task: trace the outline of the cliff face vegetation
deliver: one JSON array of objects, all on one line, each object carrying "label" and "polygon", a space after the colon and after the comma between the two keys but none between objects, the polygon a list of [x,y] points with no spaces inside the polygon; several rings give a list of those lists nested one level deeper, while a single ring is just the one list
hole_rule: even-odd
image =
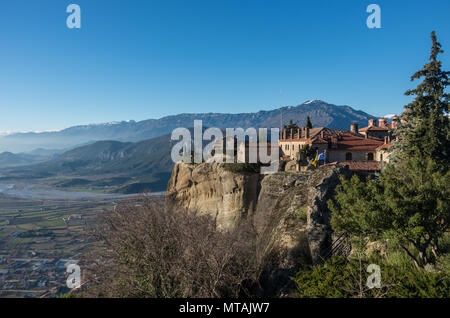
[{"label": "cliff face vegetation", "polygon": [[328,250],[331,242],[331,233],[329,223],[330,215],[326,202],[333,192],[338,182],[338,175],[346,172],[345,168],[335,167],[322,167],[314,171],[298,172],[281,172],[266,176],[251,172],[235,173],[228,170],[225,164],[204,164],[192,165],[180,163],[174,167],[167,191],[166,204],[167,209],[182,209],[212,216],[215,220],[217,229],[232,230],[241,224],[248,223],[254,227],[257,257],[261,274],[260,283],[264,295],[273,296],[285,295],[293,286],[291,279],[299,269],[300,264],[317,263]]}]

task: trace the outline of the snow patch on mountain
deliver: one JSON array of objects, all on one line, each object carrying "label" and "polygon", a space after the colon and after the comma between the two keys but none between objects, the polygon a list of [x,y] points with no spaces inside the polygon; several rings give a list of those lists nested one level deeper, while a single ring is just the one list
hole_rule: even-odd
[{"label": "snow patch on mountain", "polygon": [[12,131],[8,130],[10,131],[0,131],[0,136],[7,136],[17,134],[37,133],[36,134],[51,132],[59,132],[63,130],[38,130],[20,131]]}]

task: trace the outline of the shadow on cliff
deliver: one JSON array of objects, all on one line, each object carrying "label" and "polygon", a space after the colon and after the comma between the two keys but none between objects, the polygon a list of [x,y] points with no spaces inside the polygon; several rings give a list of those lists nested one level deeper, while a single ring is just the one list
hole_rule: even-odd
[{"label": "shadow on cliff", "polygon": [[226,168],[226,164],[219,163],[187,164],[181,163],[174,166],[166,195],[166,208],[180,208],[212,216],[218,229],[233,229],[245,223],[251,224],[254,228],[257,258],[259,266],[260,279],[257,286],[252,288],[254,296],[275,297],[288,297],[290,292],[295,287],[292,279],[303,264],[317,264],[327,253],[331,244],[331,229],[329,224],[330,214],[326,202],[333,195],[335,187],[339,182],[339,175],[348,172],[347,168],[332,166],[325,166],[315,170],[302,172],[280,172],[264,176],[257,173],[247,172],[237,173]]}]

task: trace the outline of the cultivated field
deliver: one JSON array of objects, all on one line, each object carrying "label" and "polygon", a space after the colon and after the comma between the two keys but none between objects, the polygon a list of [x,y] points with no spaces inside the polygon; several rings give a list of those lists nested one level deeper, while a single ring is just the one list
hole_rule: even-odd
[{"label": "cultivated field", "polygon": [[136,200],[135,196],[107,197],[94,197],[79,199],[32,199],[12,197],[0,193],[0,296],[7,297],[30,297],[53,296],[66,290],[66,279],[65,266],[69,260],[78,261],[92,240],[87,234],[89,229],[95,224],[97,215],[108,209],[113,209],[116,204],[130,200]]}]

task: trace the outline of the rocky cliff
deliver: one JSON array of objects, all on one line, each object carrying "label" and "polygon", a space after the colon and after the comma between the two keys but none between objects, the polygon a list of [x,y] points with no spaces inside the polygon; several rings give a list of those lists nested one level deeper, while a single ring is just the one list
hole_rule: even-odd
[{"label": "rocky cliff", "polygon": [[215,219],[218,228],[232,228],[240,224],[247,219],[248,214],[255,210],[260,186],[260,175],[253,173],[245,173],[239,174],[231,172],[225,169],[225,164],[199,164],[197,165],[180,163],[174,166],[171,178],[169,181],[166,196],[166,207],[172,207],[173,206],[211,215]]},{"label": "rocky cliff", "polygon": [[167,190],[166,206],[186,209],[209,214],[215,218],[217,227],[223,229],[232,228],[244,222],[250,222],[255,229],[257,254],[262,273],[260,280],[266,296],[281,296],[293,287],[291,277],[298,271],[300,263],[317,263],[327,251],[331,242],[331,236],[329,224],[330,213],[326,203],[338,182],[338,175],[346,172],[345,168],[331,166],[303,172],[281,172],[266,176],[255,173],[235,173],[228,170],[224,164],[208,164],[190,165],[182,163],[175,165]]}]

